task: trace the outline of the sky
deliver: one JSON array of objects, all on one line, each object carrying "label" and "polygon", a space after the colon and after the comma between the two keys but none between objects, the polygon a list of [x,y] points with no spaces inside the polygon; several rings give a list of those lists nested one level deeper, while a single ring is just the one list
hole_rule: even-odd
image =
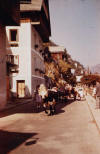
[{"label": "sky", "polygon": [[50,39],[58,45],[63,46],[67,49],[68,53],[70,54],[73,59],[78,61],[86,67],[89,66],[93,66],[97,64],[100,64],[100,0],[49,0],[50,21],[51,23],[51,35]]}]

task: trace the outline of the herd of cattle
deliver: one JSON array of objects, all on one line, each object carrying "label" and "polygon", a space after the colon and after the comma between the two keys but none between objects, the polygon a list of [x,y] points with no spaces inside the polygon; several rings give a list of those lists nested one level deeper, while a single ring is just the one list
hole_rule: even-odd
[{"label": "herd of cattle", "polygon": [[60,88],[54,87],[50,89],[48,89],[42,84],[38,86],[37,85],[36,90],[34,96],[34,109],[38,111],[39,111],[39,109],[43,108],[46,114],[47,113],[48,115],[48,108],[49,110],[49,115],[51,115],[55,114],[56,110],[56,106],[59,102],[64,103],[62,102],[67,102],[69,98],[70,99],[76,100],[77,98],[81,100],[81,99],[85,97],[84,91],[83,88],[79,87],[81,88],[71,87],[64,87]]}]

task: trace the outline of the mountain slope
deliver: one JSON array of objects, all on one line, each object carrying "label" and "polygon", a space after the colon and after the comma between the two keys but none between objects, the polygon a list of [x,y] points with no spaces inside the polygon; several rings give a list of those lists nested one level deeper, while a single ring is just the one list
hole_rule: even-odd
[{"label": "mountain slope", "polygon": [[98,64],[96,65],[91,67],[90,69],[92,73],[99,73],[100,75],[100,64]]}]

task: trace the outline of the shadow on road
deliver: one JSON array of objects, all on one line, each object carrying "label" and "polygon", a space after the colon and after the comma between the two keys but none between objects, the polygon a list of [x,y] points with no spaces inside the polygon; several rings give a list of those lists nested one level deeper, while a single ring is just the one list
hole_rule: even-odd
[{"label": "shadow on road", "polygon": [[[7,154],[11,151],[15,149],[24,142],[30,138],[31,138],[36,135],[38,134],[36,133],[25,133],[11,132],[0,130],[0,154]],[[38,139],[39,138],[35,138],[33,143],[32,141],[31,144],[36,144]],[[28,143],[27,141],[25,145],[28,145]]]},{"label": "shadow on road", "polygon": [[[39,111],[34,110],[32,101],[31,103],[27,104],[29,103],[20,106],[20,105],[14,108],[7,110],[9,111],[4,111],[0,113],[0,118],[4,117],[18,113],[27,113],[25,114],[30,113],[36,113],[36,114],[44,111],[43,108],[38,110]],[[73,98],[70,99],[61,101],[60,102],[56,104],[56,113],[54,114],[60,114],[65,112],[63,109],[64,107],[74,102]]]},{"label": "shadow on road", "polygon": [[74,100],[73,99],[69,99],[69,100],[64,101],[57,104],[56,107],[56,113],[55,114],[57,115],[65,112],[65,110],[63,108],[68,105],[74,102]]}]

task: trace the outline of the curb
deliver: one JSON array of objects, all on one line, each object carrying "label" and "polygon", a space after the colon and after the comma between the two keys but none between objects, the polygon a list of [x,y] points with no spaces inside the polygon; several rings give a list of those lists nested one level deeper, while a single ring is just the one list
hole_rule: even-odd
[{"label": "curb", "polygon": [[99,132],[100,134],[100,109],[95,109],[96,104],[96,100],[90,95],[88,94],[87,98],[85,99],[88,101],[86,101],[88,105],[90,111],[92,115],[96,125]]}]

